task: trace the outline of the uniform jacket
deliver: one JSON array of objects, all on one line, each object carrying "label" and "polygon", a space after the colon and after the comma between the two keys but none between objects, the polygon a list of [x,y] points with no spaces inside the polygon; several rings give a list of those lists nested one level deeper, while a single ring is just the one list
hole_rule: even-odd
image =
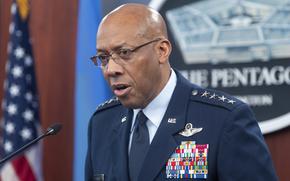
[{"label": "uniform jacket", "polygon": [[[166,112],[158,129],[152,141],[139,176],[139,181],[184,180],[227,181],[272,181],[277,180],[269,152],[252,111],[246,104],[224,93],[213,90],[204,89],[190,83],[177,72],[177,83]],[[102,177],[107,181],[129,181],[128,166],[128,152],[129,132],[131,125],[133,111],[122,106],[120,102],[116,99],[111,99],[98,107],[90,121],[88,135],[88,149],[85,168],[85,180],[101,180]],[[174,169],[187,169],[184,167],[169,167],[172,162],[168,162],[180,146],[185,141],[199,145],[207,146],[204,163],[207,174],[203,174],[203,178],[179,178],[186,175],[174,175]],[[185,136],[182,131],[191,131],[185,129],[186,125],[195,128],[203,128],[194,134]]]}]

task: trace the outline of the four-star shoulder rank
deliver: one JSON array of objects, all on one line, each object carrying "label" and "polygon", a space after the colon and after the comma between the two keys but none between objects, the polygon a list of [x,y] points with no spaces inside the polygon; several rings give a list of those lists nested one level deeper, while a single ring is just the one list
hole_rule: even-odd
[{"label": "four-star shoulder rank", "polygon": [[235,107],[242,102],[239,100],[227,94],[216,90],[202,89],[193,89],[191,93],[192,96],[191,96],[193,100],[198,100],[196,101],[204,102],[210,104],[224,107],[228,109],[231,109]]},{"label": "four-star shoulder rank", "polygon": [[99,105],[98,106],[96,110],[96,112],[106,109],[113,106],[119,105],[121,104],[117,97],[113,97],[115,98],[110,99]]}]

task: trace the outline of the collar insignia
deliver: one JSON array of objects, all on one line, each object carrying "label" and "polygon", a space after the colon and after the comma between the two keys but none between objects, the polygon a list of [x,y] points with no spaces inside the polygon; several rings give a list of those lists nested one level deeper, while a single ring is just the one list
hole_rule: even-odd
[{"label": "collar insignia", "polygon": [[121,120],[121,123],[125,122],[127,119],[126,115],[125,118],[124,116]]},{"label": "collar insignia", "polygon": [[175,124],[176,122],[176,118],[169,118],[168,121],[168,123],[172,123]]}]

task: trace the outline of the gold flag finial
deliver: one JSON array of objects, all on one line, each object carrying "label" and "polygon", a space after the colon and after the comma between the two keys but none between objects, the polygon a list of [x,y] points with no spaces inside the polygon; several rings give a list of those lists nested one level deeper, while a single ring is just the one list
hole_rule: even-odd
[{"label": "gold flag finial", "polygon": [[30,8],[29,10],[29,0],[17,0],[17,2],[19,10],[20,15],[22,20],[26,20],[28,16]]}]

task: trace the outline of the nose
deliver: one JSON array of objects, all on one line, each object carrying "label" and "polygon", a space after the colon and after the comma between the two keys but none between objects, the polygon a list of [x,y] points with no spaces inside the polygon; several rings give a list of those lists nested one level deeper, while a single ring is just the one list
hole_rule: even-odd
[{"label": "nose", "polygon": [[119,75],[123,73],[123,69],[121,65],[120,65],[115,62],[115,58],[111,56],[105,69],[104,68],[104,72],[105,76],[115,76]]}]

